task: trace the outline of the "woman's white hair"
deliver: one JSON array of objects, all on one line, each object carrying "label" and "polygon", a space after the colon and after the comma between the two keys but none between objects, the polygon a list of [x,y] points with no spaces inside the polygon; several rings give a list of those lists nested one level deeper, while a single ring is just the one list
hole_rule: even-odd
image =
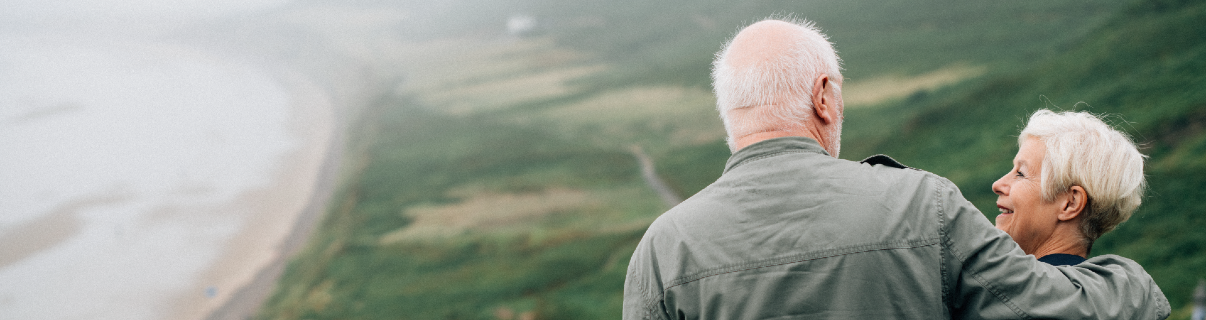
[{"label": "woman's white hair", "polygon": [[[798,27],[800,31],[788,51],[750,67],[737,69],[727,60],[733,41],[729,40],[715,56],[712,73],[714,92],[717,99],[717,107],[729,138],[731,147],[735,136],[757,130],[766,130],[765,125],[774,124],[779,129],[800,129],[812,108],[812,87],[814,80],[822,74],[827,74],[836,96],[840,96],[839,85],[842,81],[840,60],[828,38],[811,22],[788,17],[783,19],[772,17],[762,21],[773,20],[788,22]],[[758,111],[755,116],[735,122],[728,116],[728,111],[738,108],[769,105],[779,102],[782,107]]]},{"label": "woman's white hair", "polygon": [[1123,133],[1113,129],[1096,116],[1087,112],[1067,112],[1056,113],[1049,110],[1040,110],[1032,115],[1019,137],[1019,145],[1029,138],[1037,138],[1044,144],[1046,153],[1042,163],[1041,182],[1042,196],[1045,201],[1051,201],[1074,186],[1082,186],[1088,195],[1088,202],[1084,211],[1080,229],[1086,241],[1090,244],[1103,234],[1110,231],[1129,218],[1140,205],[1142,195],[1146,186],[1143,170],[1144,157],[1130,138]]}]

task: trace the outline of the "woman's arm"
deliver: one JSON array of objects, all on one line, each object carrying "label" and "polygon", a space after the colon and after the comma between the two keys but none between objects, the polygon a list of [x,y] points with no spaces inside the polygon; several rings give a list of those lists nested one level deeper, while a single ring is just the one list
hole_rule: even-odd
[{"label": "woman's arm", "polygon": [[1046,318],[1067,319],[1167,319],[1171,309],[1163,293],[1141,266],[1129,259],[1112,255],[1096,257],[1076,266],[1056,267],[1039,262],[1033,257],[1025,254],[1008,235],[994,227],[971,203],[964,199],[954,184],[945,179],[939,178],[938,190],[944,227],[942,233],[948,304],[956,318],[1006,319]]}]

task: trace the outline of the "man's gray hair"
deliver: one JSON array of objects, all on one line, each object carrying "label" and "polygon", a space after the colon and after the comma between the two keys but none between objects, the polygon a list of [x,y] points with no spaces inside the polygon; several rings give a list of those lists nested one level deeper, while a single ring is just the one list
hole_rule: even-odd
[{"label": "man's gray hair", "polygon": [[1038,138],[1045,146],[1045,156],[1043,160],[1040,184],[1043,200],[1051,201],[1074,186],[1080,186],[1085,189],[1088,197],[1080,229],[1089,244],[1128,219],[1139,206],[1146,185],[1143,170],[1144,157],[1127,135],[1112,128],[1095,115],[1087,112],[1067,112],[1056,113],[1049,110],[1040,110],[1032,115],[1019,137],[1019,145],[1028,138]]},{"label": "man's gray hair", "polygon": [[[738,134],[748,134],[752,126],[771,124],[787,127],[780,129],[797,129],[802,126],[812,108],[812,87],[815,79],[822,74],[827,74],[834,91],[840,96],[839,85],[842,81],[840,59],[827,37],[812,22],[796,19],[779,19],[772,17],[765,20],[775,20],[787,22],[797,26],[801,31],[790,46],[791,50],[775,56],[777,58],[746,68],[734,68],[728,59],[733,40],[729,40],[715,56],[712,73],[714,92],[717,99],[717,107],[724,124],[730,140]],[[772,110],[759,119],[742,119],[741,123],[733,123],[727,113],[733,109],[771,104],[779,101],[785,107]]]}]

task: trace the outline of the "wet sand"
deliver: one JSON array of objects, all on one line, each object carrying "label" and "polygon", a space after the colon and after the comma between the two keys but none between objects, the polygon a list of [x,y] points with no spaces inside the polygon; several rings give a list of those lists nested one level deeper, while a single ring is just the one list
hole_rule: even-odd
[{"label": "wet sand", "polygon": [[249,210],[243,229],[227,241],[222,256],[197,277],[190,290],[172,299],[168,314],[170,319],[244,319],[253,315],[270,294],[289,257],[302,247],[324,212],[336,178],[339,157],[342,150],[331,98],[324,89],[309,81],[302,74],[278,72],[280,80],[289,91],[294,109],[289,129],[301,144],[284,157],[272,183],[268,187],[243,194],[226,209],[232,211]]}]

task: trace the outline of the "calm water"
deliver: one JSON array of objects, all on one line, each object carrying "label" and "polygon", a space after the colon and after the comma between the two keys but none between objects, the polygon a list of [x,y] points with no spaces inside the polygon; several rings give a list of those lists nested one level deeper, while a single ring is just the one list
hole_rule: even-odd
[{"label": "calm water", "polygon": [[233,288],[215,288],[195,293],[197,275],[218,259],[229,239],[245,226],[254,211],[232,204],[241,194],[269,186],[286,153],[304,143],[290,134],[291,101],[286,88],[266,70],[183,44],[156,40],[152,36],[118,32],[100,36],[87,30],[31,32],[10,28],[0,33],[0,285],[0,319],[161,319],[173,297],[191,294],[202,295]]}]

